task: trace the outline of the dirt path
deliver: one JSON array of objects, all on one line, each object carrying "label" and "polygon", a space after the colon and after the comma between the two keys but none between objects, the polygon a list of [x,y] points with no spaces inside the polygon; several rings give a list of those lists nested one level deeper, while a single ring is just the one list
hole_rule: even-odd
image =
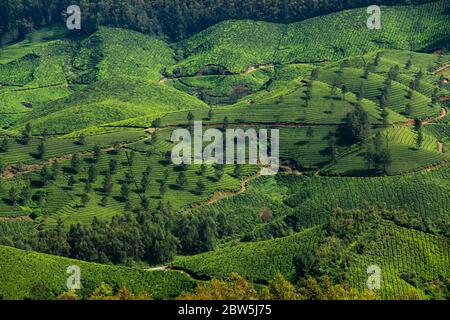
[{"label": "dirt path", "polygon": [[[437,120],[444,118],[447,114],[447,109],[443,107],[442,107],[440,111],[440,112],[439,116],[435,117],[431,117],[427,119],[421,121],[422,126],[423,125],[427,125],[436,121]],[[414,125],[415,122],[414,119],[408,119],[406,122],[398,123],[395,124],[395,126],[399,126],[400,127]]]},{"label": "dirt path", "polygon": [[170,270],[173,268],[170,266],[165,265],[165,266],[154,267],[150,268],[145,268],[142,270],[149,271],[165,271]]},{"label": "dirt path", "polygon": [[[45,166],[51,165],[56,161],[60,162],[65,161],[71,159],[74,153],[69,153],[59,157],[55,157],[47,159],[38,163],[32,164],[22,164],[20,168],[17,167],[17,165],[11,165],[6,167],[0,175],[0,178],[4,178],[9,179],[15,176],[23,175],[32,172],[40,170]],[[121,148],[128,146],[129,144],[138,142],[149,138],[146,135],[144,138],[134,141],[127,143],[118,144],[118,147]],[[112,145],[105,148],[101,148],[101,152],[110,152],[116,149]],[[77,152],[78,155],[85,156],[93,153],[92,151],[88,150],[85,151]],[[149,128],[143,131],[151,133],[157,130],[154,128]]]},{"label": "dirt path", "polygon": [[[422,125],[426,125],[436,121],[437,120],[444,118],[447,114],[447,112],[446,108],[441,108],[440,113],[438,117],[434,117],[421,121]],[[414,121],[413,119],[413,123],[414,125]]]},{"label": "dirt path", "polygon": [[450,64],[446,63],[448,64],[445,64],[441,67],[435,70],[434,73],[435,74],[437,74],[441,72],[450,67]]},{"label": "dirt path", "polygon": [[[59,83],[55,84],[50,84],[36,87],[20,88],[3,91],[0,93],[9,92],[13,92],[28,91],[41,89],[53,87],[57,87],[68,86],[67,83]],[[4,87],[7,87],[5,88],[9,87],[5,85]]]},{"label": "dirt path", "polygon": [[29,222],[33,222],[34,220],[28,216],[16,216],[10,217],[6,216],[4,217],[0,217],[0,221],[20,221]]},{"label": "dirt path", "polygon": [[[274,65],[272,64],[257,64],[248,67],[242,72],[238,74],[241,75],[246,75],[260,69],[265,69],[270,67]],[[190,76],[186,76],[174,77],[173,76],[169,77],[164,77],[159,80],[159,84],[162,84],[170,80],[179,78],[198,77],[204,75],[200,72]],[[222,75],[236,75],[239,73],[235,73],[230,72]]]},{"label": "dirt path", "polygon": [[247,67],[245,71],[239,74],[242,75],[246,75],[251,73],[257,70],[261,69],[265,69],[270,67],[274,65],[271,64],[256,64],[258,65],[254,65]]},{"label": "dirt path", "polygon": [[60,162],[61,161],[69,160],[72,156],[72,154],[67,154],[60,157],[58,157],[50,158],[39,163],[26,165],[27,164],[22,164],[20,168],[16,165],[12,165],[5,168],[3,172],[0,176],[2,178],[10,179],[12,177],[21,175],[40,170],[45,166],[51,165],[56,161]]},{"label": "dirt path", "polygon": [[182,211],[183,213],[187,213],[193,210],[204,206],[211,205],[219,201],[229,197],[238,195],[247,191],[247,183],[256,178],[260,175],[259,174],[255,174],[255,175],[247,177],[242,177],[241,188],[237,191],[216,191],[211,197],[204,201],[200,203],[194,204],[190,207]]}]

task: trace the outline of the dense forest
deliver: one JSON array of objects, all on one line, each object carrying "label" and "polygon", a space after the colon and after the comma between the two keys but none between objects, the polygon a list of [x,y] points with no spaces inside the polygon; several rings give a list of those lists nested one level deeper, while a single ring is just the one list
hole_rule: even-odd
[{"label": "dense forest", "polygon": [[[375,4],[408,4],[429,2],[429,0],[338,0],[248,0],[244,1],[236,0],[154,0],[150,1],[138,0],[123,0],[119,1],[103,0],[98,1],[84,0],[79,3],[82,15],[82,33],[90,33],[101,25],[121,27],[164,36],[174,39],[179,39],[204,29],[220,21],[231,19],[250,19],[277,22],[291,22],[345,9],[360,7]],[[65,17],[67,7],[76,3],[66,0],[0,0],[0,34],[2,43],[22,38],[31,31],[54,22],[62,21]]]}]

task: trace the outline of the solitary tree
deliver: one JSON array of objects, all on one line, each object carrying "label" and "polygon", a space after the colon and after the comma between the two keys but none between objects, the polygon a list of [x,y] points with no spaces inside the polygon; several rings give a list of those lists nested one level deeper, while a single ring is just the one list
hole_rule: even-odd
[{"label": "solitary tree", "polygon": [[237,178],[241,178],[242,172],[242,166],[241,164],[237,164],[234,168],[233,175]]},{"label": "solitary tree", "polygon": [[118,166],[118,162],[115,158],[111,158],[113,159],[110,159],[109,164],[109,171],[111,174],[115,174],[117,172]]},{"label": "solitary tree", "polygon": [[120,194],[123,201],[125,201],[129,200],[129,192],[130,194],[129,184],[125,183],[124,182],[121,186]]},{"label": "solitary tree", "polygon": [[189,124],[191,124],[191,123],[194,119],[194,115],[190,110],[187,115],[187,119]]},{"label": "solitary tree", "polygon": [[202,182],[204,181],[198,180],[196,184],[196,193],[200,195],[204,192],[205,188],[205,184]]},{"label": "solitary tree", "polygon": [[202,163],[198,171],[199,176],[200,175],[204,175],[206,171],[207,168],[205,163]]},{"label": "solitary tree", "polygon": [[412,107],[410,103],[409,103],[405,106],[405,110],[404,113],[406,116],[410,116],[412,112]]},{"label": "solitary tree", "polygon": [[374,60],[374,66],[379,66],[382,54],[381,50],[380,52],[377,52],[377,53]]},{"label": "solitary tree", "polygon": [[91,182],[95,182],[97,177],[97,171],[95,165],[91,164],[89,167],[88,172],[88,181]]},{"label": "solitary tree", "polygon": [[221,180],[221,179],[223,176],[224,172],[222,167],[220,166],[216,166],[215,171],[215,176],[217,181]]},{"label": "solitary tree", "polygon": [[362,83],[361,83],[358,91],[358,95],[357,96],[358,100],[360,100],[364,99],[365,95],[364,87]]},{"label": "solitary tree", "polygon": [[208,112],[208,120],[211,120],[213,117],[213,113],[214,115],[213,110],[211,107]]},{"label": "solitary tree", "polygon": [[409,70],[412,66],[412,56],[410,55],[405,65],[405,69]]},{"label": "solitary tree", "polygon": [[133,150],[129,153],[128,158],[128,163],[130,167],[132,167],[134,163],[135,158],[135,154],[136,155],[134,150]]},{"label": "solitary tree", "polygon": [[153,169],[152,165],[148,165],[145,170],[144,173],[145,174],[150,175]]},{"label": "solitary tree", "polygon": [[1,143],[0,146],[0,152],[7,152],[9,148],[8,139],[6,138],[4,138]]},{"label": "solitary tree", "polygon": [[16,186],[12,186],[9,190],[9,201],[14,205],[16,205],[19,199],[19,192]]},{"label": "solitary tree", "polygon": [[176,180],[176,182],[179,188],[185,188],[183,187],[187,186],[187,179],[184,171],[181,171],[178,176]]},{"label": "solitary tree", "polygon": [[22,189],[20,193],[20,199],[23,204],[27,204],[32,198],[32,192],[30,182],[29,180],[26,180],[25,185]]},{"label": "solitary tree", "polygon": [[159,118],[157,118],[153,120],[151,126],[154,128],[159,128],[161,124],[161,119]]},{"label": "solitary tree", "polygon": [[78,138],[77,144],[78,143],[80,145],[84,145],[85,143],[85,136],[84,134],[80,134]]},{"label": "solitary tree", "polygon": [[97,144],[93,149],[93,159],[95,163],[98,163],[100,161],[101,155],[101,149]]},{"label": "solitary tree", "polygon": [[54,161],[53,162],[51,168],[51,176],[52,180],[56,180],[58,177],[60,170],[60,166],[58,161],[56,160]]},{"label": "solitary tree", "polygon": [[163,180],[166,181],[167,181],[168,177],[169,177],[169,173],[168,169],[165,169],[163,173]]},{"label": "solitary tree", "polygon": [[160,192],[160,196],[163,196],[167,191],[167,186],[165,182],[166,181],[161,181],[159,192]]},{"label": "solitary tree", "polygon": [[70,175],[68,181],[68,185],[71,189],[77,182],[77,180],[75,176],[74,175]]},{"label": "solitary tree", "polygon": [[141,200],[141,205],[145,211],[148,211],[150,204],[150,202],[148,198],[144,196]]},{"label": "solitary tree", "polygon": [[149,187],[150,182],[149,175],[148,173],[144,173],[141,180],[141,190],[143,193],[147,192],[147,191]]},{"label": "solitary tree", "polygon": [[113,184],[111,175],[107,174],[109,175],[106,175],[104,180],[103,187],[103,192],[107,194],[109,194],[111,193],[113,188]]},{"label": "solitary tree", "polygon": [[108,198],[105,196],[101,198],[100,204],[104,207],[106,207],[108,202]]},{"label": "solitary tree", "polygon": [[74,154],[71,159],[71,171],[76,174],[79,172],[81,164],[81,160],[77,154]]},{"label": "solitary tree", "polygon": [[330,136],[329,143],[329,148],[332,162],[335,163],[337,159],[337,143],[335,135],[334,134]]},{"label": "solitary tree", "polygon": [[45,140],[41,140],[38,145],[37,150],[37,157],[41,159],[44,159],[46,151],[46,147],[44,141]]},{"label": "solitary tree", "polygon": [[227,129],[229,124],[229,120],[227,116],[225,116],[223,120],[223,129]]},{"label": "solitary tree", "polygon": [[127,212],[129,212],[133,210],[133,208],[132,204],[130,200],[129,200],[127,201],[126,201],[124,209]]},{"label": "solitary tree", "polygon": [[28,145],[31,138],[31,130],[32,132],[31,124],[29,123],[27,123],[24,130],[22,132],[22,140],[23,144]]},{"label": "solitary tree", "polygon": [[43,186],[47,185],[49,181],[50,181],[52,176],[50,171],[47,166],[44,166],[41,170],[39,174],[40,176],[40,180]]},{"label": "solitary tree", "polygon": [[422,130],[421,130],[419,131],[418,132],[416,141],[417,149],[418,149],[422,146],[423,140],[424,139]]},{"label": "solitary tree", "polygon": [[84,193],[81,198],[81,203],[83,207],[86,207],[90,200],[90,198],[88,194],[86,193]]},{"label": "solitary tree", "polygon": [[47,128],[45,128],[42,133],[41,136],[42,134],[42,138],[45,142],[47,140],[49,133]]},{"label": "solitary tree", "polygon": [[319,73],[319,68],[314,68],[311,73],[311,80],[317,80]]},{"label": "solitary tree", "polygon": [[85,194],[86,193],[88,193],[92,191],[92,186],[90,181],[88,180],[87,179],[84,187]]}]

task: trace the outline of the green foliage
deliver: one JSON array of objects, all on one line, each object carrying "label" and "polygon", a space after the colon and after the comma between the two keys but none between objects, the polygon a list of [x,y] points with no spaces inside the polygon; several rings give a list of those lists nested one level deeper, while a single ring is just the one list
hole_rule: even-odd
[{"label": "green foliage", "polygon": [[8,247],[0,246],[0,264],[3,271],[0,276],[1,282],[0,295],[5,299],[35,299],[38,290],[48,298],[54,298],[67,290],[66,283],[68,275],[66,271],[70,265],[80,266],[82,289],[76,293],[85,298],[90,297],[94,290],[103,282],[115,288],[127,287],[135,292],[148,292],[154,299],[166,299],[178,296],[181,292],[192,290],[195,286],[195,282],[186,275],[176,271],[146,271],[133,268],[103,265],[38,253],[24,251]]}]

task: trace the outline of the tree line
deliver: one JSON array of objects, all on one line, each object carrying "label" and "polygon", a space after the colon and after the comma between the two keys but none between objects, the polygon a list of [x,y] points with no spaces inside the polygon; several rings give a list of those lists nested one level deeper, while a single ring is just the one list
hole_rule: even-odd
[{"label": "tree line", "polygon": [[[314,1],[292,0],[174,0],[133,1],[129,0],[115,1],[99,0],[87,0],[79,3],[82,15],[82,33],[92,33],[99,25],[120,27],[163,36],[178,40],[204,29],[220,21],[231,19],[252,19],[283,23],[296,21],[341,10],[378,4],[392,5],[397,4],[424,3],[431,0],[320,0]],[[67,0],[0,0],[0,36],[4,42],[23,38],[32,30],[57,22],[63,22],[67,17],[66,11],[67,7],[77,3]]]}]

